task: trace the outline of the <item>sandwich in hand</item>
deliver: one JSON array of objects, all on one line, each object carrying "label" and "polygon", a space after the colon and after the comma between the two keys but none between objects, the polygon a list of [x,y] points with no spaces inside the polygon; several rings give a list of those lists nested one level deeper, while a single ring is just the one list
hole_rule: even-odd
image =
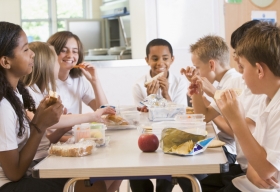
[{"label": "sandwich in hand", "polygon": [[164,74],[164,72],[162,72],[158,74],[145,82],[144,86],[146,87],[155,80],[159,79],[158,78],[163,76]]},{"label": "sandwich in hand", "polygon": [[[221,97],[221,95],[228,89],[224,90],[216,90],[215,95],[214,93],[214,98],[215,100],[219,100]],[[234,89],[233,89],[238,96],[240,96],[242,94],[243,90],[241,89],[236,89],[238,88]]]},{"label": "sandwich in hand", "polygon": [[57,102],[58,96],[56,92],[51,90],[49,92],[49,100],[47,105],[50,106]]}]

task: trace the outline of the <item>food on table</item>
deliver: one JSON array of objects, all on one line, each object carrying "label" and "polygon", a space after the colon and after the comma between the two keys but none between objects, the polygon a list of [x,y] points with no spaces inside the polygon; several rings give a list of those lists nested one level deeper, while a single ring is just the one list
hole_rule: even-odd
[{"label": "food on table", "polygon": [[181,144],[178,146],[174,145],[173,148],[172,146],[168,152],[170,152],[180,154],[187,154],[191,152],[194,146],[194,144],[192,140],[188,140],[190,141],[186,141],[186,142]]},{"label": "food on table", "polygon": [[47,105],[50,106],[57,102],[58,96],[56,92],[51,90],[49,92],[49,100]]},{"label": "food on table", "polygon": [[91,129],[90,131],[89,123],[88,125],[86,124],[80,124],[82,125],[77,125],[72,128],[74,134],[75,142],[79,142],[81,139],[90,138],[91,134]]},{"label": "food on table", "polygon": [[146,87],[155,80],[159,79],[158,78],[163,76],[164,74],[164,72],[162,72],[158,74],[150,79],[147,80],[144,85]]},{"label": "food on table", "polygon": [[191,107],[187,107],[186,110],[186,114],[194,114],[194,109]]},{"label": "food on table", "polygon": [[129,124],[125,119],[118,115],[108,115],[105,117],[105,121],[106,121],[108,125],[127,125]]},{"label": "food on table", "polygon": [[[161,135],[161,145],[165,153],[174,153],[184,155],[188,154],[190,152],[187,152],[189,149],[188,146],[189,146],[193,146],[199,141],[203,140],[208,136],[206,135],[197,135],[189,133],[179,130],[175,128],[164,128]],[[190,141],[192,141],[193,145],[189,144],[191,143],[183,145],[179,148],[179,151],[173,152],[172,151],[176,150],[180,145]],[[184,151],[180,148],[185,148]],[[187,153],[183,153],[181,152],[185,152]],[[193,149],[192,147],[191,151]]]},{"label": "food on table", "polygon": [[50,146],[49,151],[48,151],[50,155],[53,155],[65,157],[77,157],[89,155],[92,153],[92,149],[94,148],[94,143],[91,141],[83,141],[78,143],[72,144],[65,144],[67,143],[61,144],[62,143],[53,144]]},{"label": "food on table", "polygon": [[[225,90],[216,90],[215,95],[214,93],[214,98],[215,100],[219,100],[222,94],[223,93],[227,90],[229,90],[227,89]],[[238,96],[240,96],[242,94],[243,90],[241,89],[236,89],[238,88],[234,89],[233,89]]]},{"label": "food on table", "polygon": [[149,133],[144,133],[142,134],[141,134],[138,140],[138,145],[140,149],[144,152],[152,152],[156,151],[159,145],[159,141],[157,136],[155,134]]},{"label": "food on table", "polygon": [[213,139],[215,140],[212,140],[208,146],[210,148],[220,147],[225,145],[225,142],[219,140]]}]

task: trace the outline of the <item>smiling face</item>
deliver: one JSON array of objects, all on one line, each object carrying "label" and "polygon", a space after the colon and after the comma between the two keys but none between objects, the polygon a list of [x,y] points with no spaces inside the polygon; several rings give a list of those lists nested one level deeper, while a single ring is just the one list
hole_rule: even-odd
[{"label": "smiling face", "polygon": [[17,47],[13,50],[14,56],[13,58],[8,58],[8,59],[10,62],[10,66],[9,73],[13,75],[13,76],[17,78],[21,78],[23,76],[30,74],[32,71],[34,63],[34,58],[35,54],[34,53],[28,46],[28,41],[25,33],[22,31],[18,39],[18,43]]},{"label": "smiling face", "polygon": [[168,47],[166,46],[153,46],[151,47],[150,48],[150,52],[148,56],[148,57],[144,58],[146,59],[146,61],[151,68],[151,76],[153,77],[158,74],[164,72],[166,78],[170,67],[174,60],[174,57],[172,57]]},{"label": "smiling face", "polygon": [[78,45],[76,40],[74,39],[76,38],[69,38],[66,44],[61,51],[58,56],[58,61],[61,69],[69,70],[73,68],[77,63],[79,58],[78,49]]},{"label": "smiling face", "polygon": [[192,53],[191,55],[191,59],[193,64],[197,71],[199,76],[207,78],[209,82],[214,83],[215,79],[215,74],[211,67],[210,62],[206,63],[205,63],[202,61],[200,59],[197,55]]}]

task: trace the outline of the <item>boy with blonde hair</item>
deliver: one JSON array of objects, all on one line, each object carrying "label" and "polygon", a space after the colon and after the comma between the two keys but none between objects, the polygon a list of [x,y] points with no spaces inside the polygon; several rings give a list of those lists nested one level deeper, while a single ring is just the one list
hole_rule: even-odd
[{"label": "boy with blonde hair", "polygon": [[[229,82],[234,78],[242,76],[236,70],[231,68],[229,64],[229,50],[223,38],[213,35],[208,35],[201,38],[194,44],[190,45],[191,59],[195,69],[187,66],[187,70],[183,69],[180,71],[185,74],[189,81],[192,81],[192,78],[194,78],[203,83],[203,92],[207,95],[209,100],[212,101],[214,96],[215,91],[218,89],[223,89],[228,86]],[[223,117],[212,118],[219,129],[223,131],[218,133],[219,138],[227,144],[224,148],[224,150],[230,164],[235,163],[236,157],[235,143],[234,142],[233,135]],[[193,106],[196,113],[197,113],[196,103],[193,102]],[[213,84],[215,81],[218,82],[218,86],[215,88]],[[210,102],[204,100],[200,102],[207,102],[206,106],[210,104]],[[209,121],[206,115],[206,122]],[[189,74],[192,70],[193,74]]]},{"label": "boy with blonde hair", "polygon": [[248,167],[246,175],[237,178],[233,180],[233,184],[241,191],[252,191],[257,192],[261,189],[279,189],[280,169],[280,133],[279,129],[280,119],[280,44],[280,29],[276,25],[269,23],[262,22],[248,30],[244,37],[239,41],[236,49],[236,53],[239,57],[239,62],[243,69],[243,77],[249,89],[255,94],[266,94],[259,103],[258,117],[256,120],[256,126],[254,136],[252,135],[244,118],[244,111],[240,102],[236,94],[233,90],[228,90],[223,94],[220,99],[216,101],[223,115],[228,121],[241,146],[242,149],[248,161]]},{"label": "boy with blonde hair", "polygon": [[[233,164],[229,165],[229,172],[220,174],[212,174],[207,177],[200,182],[204,191],[226,191],[230,189],[225,189],[232,179],[246,173],[247,165],[247,160],[243,153],[241,148],[235,136],[237,156],[237,162],[240,164]],[[241,76],[234,78],[228,84],[227,88],[238,88],[243,90],[243,94],[240,96],[244,109],[246,112],[245,119],[252,132],[253,132],[255,126],[255,122],[257,117],[258,104],[260,99],[261,99],[262,95],[253,95],[246,85]],[[215,102],[212,102],[210,106],[205,106],[198,101],[202,100],[200,94],[196,93],[193,97],[196,103],[195,106],[197,111],[205,114],[208,121],[212,120],[208,117],[212,115],[215,117],[220,115],[220,111],[218,107]],[[240,40],[247,30],[259,23],[261,21],[253,20],[245,23],[233,32],[231,36],[231,45],[234,50],[239,40]],[[234,59],[237,63],[238,67],[240,73],[243,73],[243,69],[238,60],[238,56],[234,55]],[[195,81],[196,78],[193,78],[195,83],[199,83],[194,86],[196,87],[198,86],[203,87],[199,81]],[[232,129],[228,126],[230,132],[234,135]]]}]

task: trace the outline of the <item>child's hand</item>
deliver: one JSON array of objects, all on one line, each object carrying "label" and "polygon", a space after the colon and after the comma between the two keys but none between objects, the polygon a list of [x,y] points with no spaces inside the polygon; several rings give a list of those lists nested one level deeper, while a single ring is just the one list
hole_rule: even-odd
[{"label": "child's hand", "polygon": [[168,91],[169,87],[169,83],[167,78],[163,77],[159,77],[161,78],[158,78],[160,88],[162,92],[162,95],[165,99],[170,100],[170,97]]},{"label": "child's hand", "polygon": [[183,76],[184,74],[188,80],[189,81],[191,82],[192,77],[198,74],[198,71],[193,67],[187,66],[186,69],[182,68],[180,72]]},{"label": "child's hand", "polygon": [[[191,96],[195,94],[199,95],[203,95],[203,91],[202,86],[203,86],[202,82],[200,78],[195,78],[193,77],[188,90],[188,95]],[[194,76],[197,77],[199,76]]]},{"label": "child's hand", "polygon": [[147,85],[147,95],[154,94],[156,94],[158,92],[159,86],[160,88],[159,81],[157,80],[155,80],[153,81]]},{"label": "child's hand", "polygon": [[221,111],[223,115],[229,122],[234,121],[235,121],[238,119],[244,119],[245,115],[244,116],[244,111],[243,107],[239,101],[238,100],[238,96],[234,90],[230,89],[228,90],[227,90],[223,93],[222,94],[219,100],[216,100],[216,102]]},{"label": "child's hand", "polygon": [[93,121],[98,122],[104,122],[104,120],[100,117],[103,115],[112,114],[110,115],[115,115],[116,113],[115,109],[111,107],[104,107],[106,108],[101,108],[97,109],[94,113],[95,117],[95,120]]},{"label": "child's hand", "polygon": [[45,132],[46,128],[47,128],[55,124],[59,121],[60,117],[63,113],[64,111],[64,107],[61,102],[60,97],[58,98],[57,102],[50,106],[48,106],[48,99],[46,96],[40,103],[33,118],[31,122],[31,124],[33,124],[43,132]]},{"label": "child's hand", "polygon": [[84,67],[85,68],[80,68],[80,69],[84,75],[90,82],[94,82],[98,79],[97,77],[97,73],[95,67],[91,64],[84,62],[78,65],[83,65]]},{"label": "child's hand", "polygon": [[278,188],[280,187],[277,180],[273,177],[269,179],[265,180],[263,180],[253,168],[253,167],[249,165],[247,171],[246,175],[249,181],[259,188],[262,189],[269,189]]},{"label": "child's hand", "polygon": [[204,92],[209,96],[213,98],[215,93],[216,89],[212,84],[213,83],[210,83],[208,79],[204,77],[202,77],[195,75],[196,76],[192,77],[192,81],[193,81],[197,82],[196,81],[201,83],[201,87],[203,91]]}]

